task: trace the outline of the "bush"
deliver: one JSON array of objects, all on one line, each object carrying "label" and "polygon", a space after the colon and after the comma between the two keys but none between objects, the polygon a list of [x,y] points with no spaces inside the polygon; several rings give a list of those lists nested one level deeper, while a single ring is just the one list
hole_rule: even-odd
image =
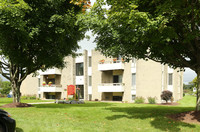
[{"label": "bush", "polygon": [[156,102],[156,97],[149,97],[147,98],[149,103],[150,104],[155,104]]},{"label": "bush", "polygon": [[144,100],[146,100],[142,97],[136,97],[135,99],[135,103],[140,104],[140,103],[144,103]]},{"label": "bush", "polygon": [[173,93],[171,91],[167,90],[166,90],[164,91],[163,91],[161,95],[161,99],[166,101],[167,104],[168,100],[171,100],[172,98]]},{"label": "bush", "polygon": [[28,100],[36,100],[36,98],[37,100],[36,95],[28,95],[24,96],[21,96],[21,99]]}]

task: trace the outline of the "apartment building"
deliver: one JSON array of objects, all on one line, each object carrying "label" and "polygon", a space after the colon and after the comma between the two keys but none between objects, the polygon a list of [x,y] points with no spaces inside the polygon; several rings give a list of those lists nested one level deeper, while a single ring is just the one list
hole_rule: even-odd
[{"label": "apartment building", "polygon": [[178,69],[174,69],[170,68],[166,65],[161,64],[150,60],[149,61],[132,59],[130,62],[124,62],[122,58],[118,57],[114,58],[107,58],[97,51],[93,51],[89,52],[85,50],[81,56],[74,58],[70,56],[65,58],[67,65],[65,68],[61,69],[53,68],[55,69],[50,69],[44,72],[40,71],[39,76],[35,77],[29,75],[22,84],[21,89],[22,95],[29,95],[33,94],[37,95],[40,99],[63,99],[67,97],[67,85],[74,85],[78,88],[80,88],[80,98],[86,100],[114,101],[134,102],[135,97],[140,96],[144,97],[147,100],[148,97],[157,97],[157,102],[161,102],[160,94],[164,90],[169,90],[173,92],[173,96],[175,101],[181,99],[183,94],[183,72],[179,72]]}]

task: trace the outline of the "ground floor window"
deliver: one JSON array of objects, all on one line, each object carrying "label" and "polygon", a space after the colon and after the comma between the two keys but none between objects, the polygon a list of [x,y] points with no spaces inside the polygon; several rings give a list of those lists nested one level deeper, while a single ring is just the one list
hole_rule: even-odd
[{"label": "ground floor window", "polygon": [[136,97],[136,95],[132,95],[132,101],[134,101]]},{"label": "ground floor window", "polygon": [[89,101],[93,100],[92,99],[92,94],[89,94]]}]

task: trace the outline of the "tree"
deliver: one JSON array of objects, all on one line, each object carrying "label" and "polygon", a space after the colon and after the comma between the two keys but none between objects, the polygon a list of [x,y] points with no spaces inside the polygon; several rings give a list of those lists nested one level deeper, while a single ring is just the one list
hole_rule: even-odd
[{"label": "tree", "polygon": [[40,69],[44,69],[43,70],[54,67],[64,67],[64,57],[69,55],[73,55],[79,46],[78,46],[77,42],[83,38],[85,31],[82,27],[83,24],[78,19],[79,14],[82,13],[82,9],[87,8],[88,4],[87,0],[75,0],[71,1],[67,0],[0,0],[0,57],[0,73],[11,82],[11,84],[13,95],[13,102],[20,102],[20,87],[23,80],[30,74]]},{"label": "tree", "polygon": [[125,0],[121,1],[111,0],[106,0],[106,3],[110,6],[109,10],[102,7],[106,4],[102,0],[98,0],[91,11],[92,18],[90,27],[97,36],[95,40],[97,44],[97,49],[107,56],[115,56],[119,54],[123,56],[127,61],[130,57],[134,57],[138,59],[150,59],[163,64],[167,64],[174,68],[178,68],[184,69],[185,67],[189,67],[197,73],[198,77],[198,88],[196,106],[196,110],[200,110],[200,100],[199,96],[200,86],[200,30],[200,21],[199,17],[200,11],[200,5],[199,0],[178,0],[174,1],[170,0]]},{"label": "tree", "polygon": [[6,95],[10,93],[11,89],[11,83],[8,81],[3,81],[1,85],[2,90],[1,88],[0,92],[1,94],[5,94]]}]

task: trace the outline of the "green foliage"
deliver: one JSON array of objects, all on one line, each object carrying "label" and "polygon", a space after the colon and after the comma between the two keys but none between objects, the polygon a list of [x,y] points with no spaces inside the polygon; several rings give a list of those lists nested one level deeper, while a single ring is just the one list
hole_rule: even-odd
[{"label": "green foliage", "polygon": [[163,91],[162,90],[161,99],[166,101],[166,104],[170,99],[171,101],[172,97],[173,93],[171,91],[167,90]]},{"label": "green foliage", "polygon": [[36,100],[37,99],[36,95],[27,95],[25,96],[21,96],[21,99],[26,100]]},{"label": "green foliage", "polygon": [[183,84],[183,89],[186,90],[192,90],[194,86],[193,83],[188,83],[190,84],[185,85],[187,84]]},{"label": "green foliage", "polygon": [[156,104],[156,97],[149,97],[147,98],[149,103],[150,104]]},{"label": "green foliage", "polygon": [[135,100],[136,105],[137,104],[144,103],[144,100],[146,100],[142,97],[136,97]]},{"label": "green foliage", "polygon": [[11,83],[8,81],[4,81],[1,83],[1,87],[2,89],[0,91],[1,94],[5,94],[6,95],[10,93],[11,89]]}]

